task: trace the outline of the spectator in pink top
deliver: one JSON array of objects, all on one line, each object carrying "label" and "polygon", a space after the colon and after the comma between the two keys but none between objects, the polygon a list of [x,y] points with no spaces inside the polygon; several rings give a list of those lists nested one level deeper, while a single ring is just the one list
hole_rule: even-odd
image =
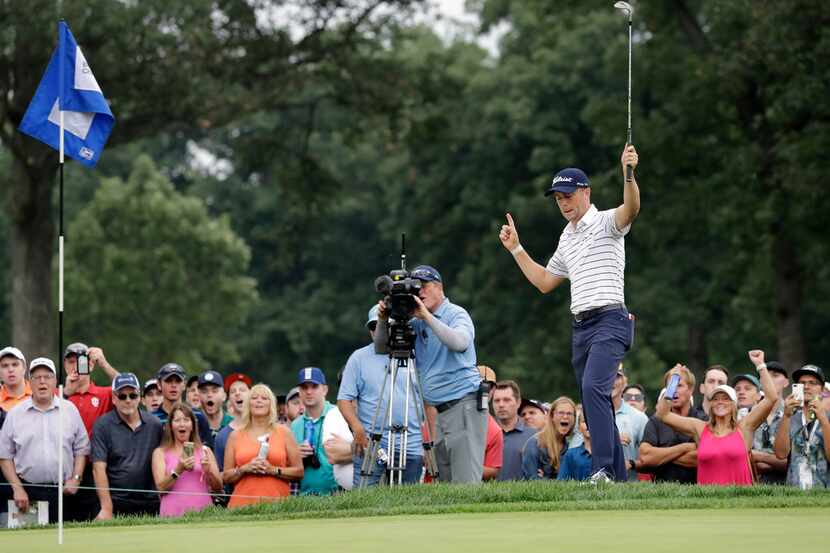
[{"label": "spectator in pink top", "polygon": [[[765,396],[741,421],[737,421],[737,396],[733,388],[724,384],[715,387],[708,397],[710,408],[708,422],[688,417],[683,417],[670,411],[670,398],[661,398],[658,402],[656,416],[678,432],[692,436],[698,444],[698,465],[697,478],[698,484],[731,485],[751,485],[753,481],[749,457],[755,431],[765,420],[777,403],[778,393],[764,362],[764,351],[752,350],[748,354],[760,377]],[[672,372],[682,367],[676,366]]]},{"label": "spectator in pink top", "polygon": [[203,446],[199,438],[197,422],[191,408],[185,403],[176,403],[171,410],[169,419],[165,425],[162,443],[153,453],[152,464],[153,474],[157,489],[161,492],[181,492],[162,494],[159,513],[163,517],[178,517],[189,511],[201,510],[213,504],[209,491],[222,492],[222,481],[215,458],[210,448]]}]

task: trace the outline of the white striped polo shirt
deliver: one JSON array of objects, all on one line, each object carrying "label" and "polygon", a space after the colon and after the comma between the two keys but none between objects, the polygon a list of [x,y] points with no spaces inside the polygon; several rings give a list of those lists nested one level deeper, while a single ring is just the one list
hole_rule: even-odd
[{"label": "white striped polo shirt", "polygon": [[557,248],[547,265],[546,270],[556,276],[571,279],[571,312],[574,314],[616,303],[624,303],[624,282],[625,252],[624,237],[630,229],[630,225],[620,230],[616,228],[615,209],[600,212],[593,204],[576,225],[569,223],[561,234]]}]

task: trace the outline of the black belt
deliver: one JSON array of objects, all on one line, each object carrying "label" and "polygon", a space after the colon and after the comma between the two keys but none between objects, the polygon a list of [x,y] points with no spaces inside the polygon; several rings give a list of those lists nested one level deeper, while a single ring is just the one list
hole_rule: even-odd
[{"label": "black belt", "polygon": [[478,392],[472,392],[460,398],[443,403],[435,406],[438,412],[441,413],[453,407],[459,403],[465,400],[469,399],[476,400]]},{"label": "black belt", "polygon": [[579,323],[589,319],[602,313],[619,309],[624,309],[625,305],[622,303],[616,303],[581,312],[577,314],[573,315],[574,321]]}]

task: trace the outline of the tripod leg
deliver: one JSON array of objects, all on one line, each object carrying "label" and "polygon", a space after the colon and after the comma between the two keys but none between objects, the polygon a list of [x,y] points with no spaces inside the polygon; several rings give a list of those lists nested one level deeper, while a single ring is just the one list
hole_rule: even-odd
[{"label": "tripod leg", "polygon": [[437,480],[439,477],[431,433],[424,409],[423,400],[423,388],[418,370],[414,363],[414,359],[410,358],[411,373],[412,377],[415,381],[418,395],[415,402],[421,427],[424,433],[423,442],[423,461],[426,472],[433,480]]},{"label": "tripod leg", "polygon": [[384,374],[380,397],[372,421],[369,437],[369,442],[364,455],[363,461],[361,465],[360,482],[360,487],[366,487],[369,481],[373,476],[376,469],[376,464],[378,457],[378,452],[381,442],[383,427],[382,422],[379,429],[377,425],[379,419],[382,421],[386,418],[387,411],[391,411],[391,404],[383,402],[386,385],[389,378],[389,369]]}]

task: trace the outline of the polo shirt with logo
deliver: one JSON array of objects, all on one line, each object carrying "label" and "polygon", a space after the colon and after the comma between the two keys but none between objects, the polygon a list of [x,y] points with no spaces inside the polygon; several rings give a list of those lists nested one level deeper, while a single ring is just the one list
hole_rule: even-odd
[{"label": "polo shirt with logo", "polygon": [[616,228],[615,209],[599,212],[593,203],[576,225],[569,223],[561,233],[557,249],[546,266],[546,270],[552,274],[570,280],[571,296],[571,313],[576,314],[589,310],[617,303],[624,304],[625,235],[630,231],[630,225],[620,229]]},{"label": "polo shirt with logo", "polygon": [[97,419],[113,409],[112,396],[112,390],[110,386],[102,387],[90,382],[88,390],[83,393],[76,393],[66,398],[77,407],[87,431],[88,435],[92,435],[93,427]]}]

